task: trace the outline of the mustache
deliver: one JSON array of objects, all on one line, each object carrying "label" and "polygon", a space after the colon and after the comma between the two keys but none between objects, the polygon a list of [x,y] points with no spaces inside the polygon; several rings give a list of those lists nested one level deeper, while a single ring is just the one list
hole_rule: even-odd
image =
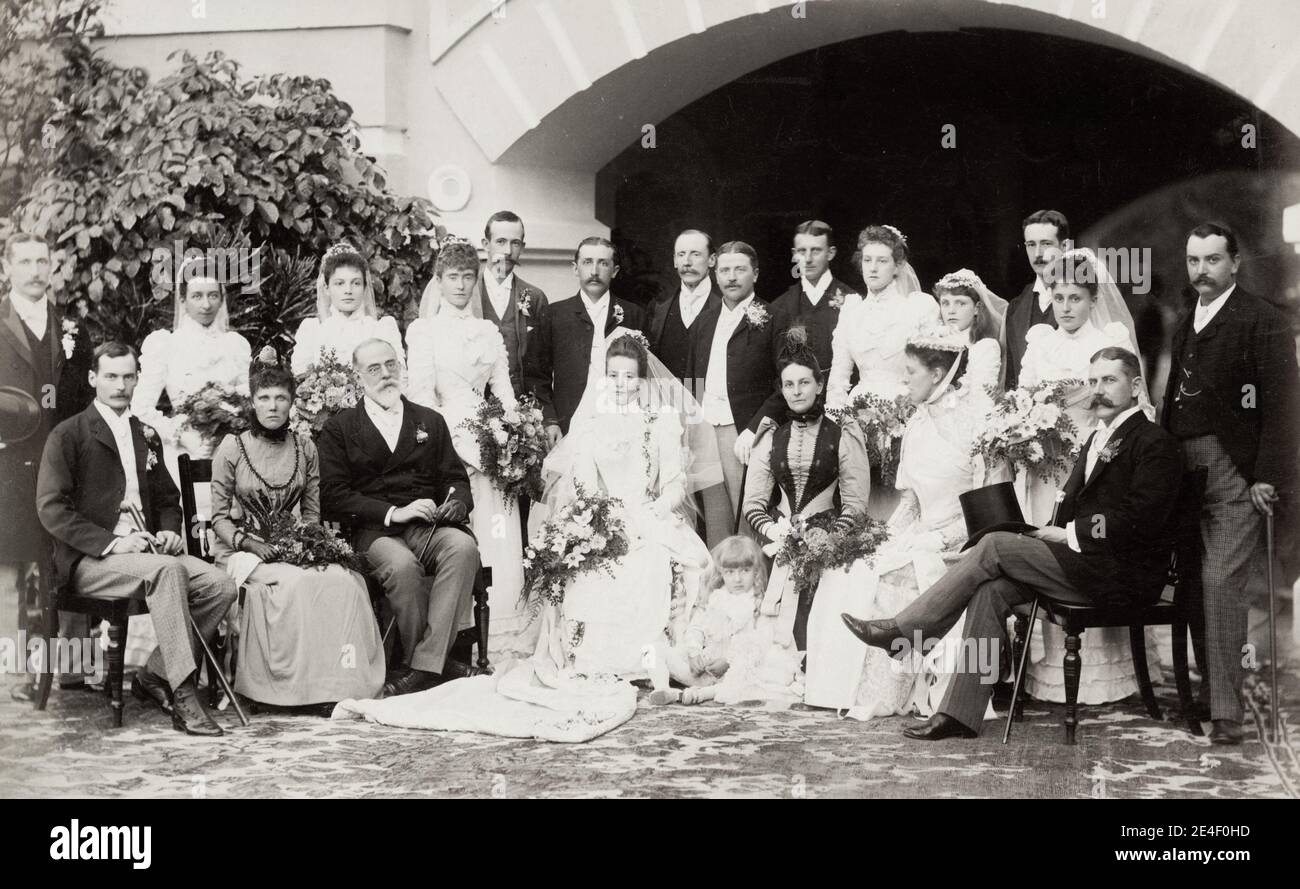
[{"label": "mustache", "polygon": [[1104,396],[1099,395],[1093,397],[1090,401],[1090,407],[1096,407],[1100,406],[1115,407],[1114,403]]}]

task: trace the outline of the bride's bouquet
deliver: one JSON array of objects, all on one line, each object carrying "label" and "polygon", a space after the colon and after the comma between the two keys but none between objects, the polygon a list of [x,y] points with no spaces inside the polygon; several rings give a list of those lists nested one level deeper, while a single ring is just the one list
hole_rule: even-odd
[{"label": "bride's bouquet", "polygon": [[848,422],[855,422],[863,434],[871,466],[879,467],[882,483],[887,487],[893,487],[900,457],[900,443],[907,423],[916,410],[915,406],[906,395],[899,395],[891,399],[869,392],[860,394],[844,407],[826,410],[826,414],[841,426]]},{"label": "bride's bouquet", "polygon": [[573,501],[558,509],[538,531],[525,549],[523,562],[524,574],[523,599],[532,603],[532,613],[536,614],[544,603],[562,605],[566,584],[580,573],[602,570],[613,577],[610,565],[628,552],[628,541],[623,518],[621,500],[598,494],[588,494],[579,483]]},{"label": "bride's bouquet", "polygon": [[974,451],[982,455],[989,465],[1004,459],[1033,472],[1043,481],[1051,483],[1068,471],[1078,449],[1073,443],[1079,432],[1066,410],[1066,395],[1084,384],[1080,380],[1070,379],[1012,389],[994,398],[993,409],[987,418],[986,425],[975,440]]},{"label": "bride's bouquet", "polygon": [[305,523],[293,510],[300,500],[302,491],[298,490],[289,496],[269,495],[263,490],[239,497],[244,516],[241,522],[242,529],[267,543],[274,553],[270,561],[281,562],[300,567],[315,567],[322,570],[332,564],[337,564],[349,569],[360,572],[365,570],[364,563],[347,542],[340,538],[335,531],[318,523]]},{"label": "bride's bouquet", "polygon": [[292,430],[298,434],[313,435],[320,431],[328,419],[344,409],[352,407],[358,403],[362,390],[359,378],[353,368],[339,360],[334,350],[324,349],[299,380],[290,420]]},{"label": "bride's bouquet", "polygon": [[473,433],[478,443],[483,472],[503,495],[507,511],[511,511],[516,498],[526,496],[539,501],[543,493],[542,464],[547,452],[543,414],[533,396],[525,395],[520,398],[516,409],[507,410],[496,397],[489,397],[482,402],[474,415],[460,424]]},{"label": "bride's bouquet", "polygon": [[890,537],[887,524],[865,513],[854,515],[852,524],[837,530],[835,526],[835,515],[829,511],[806,518],[796,515],[775,556],[775,564],[788,566],[798,589],[808,589],[817,582],[823,570],[848,567],[857,560],[871,556]]},{"label": "bride's bouquet", "polygon": [[250,405],[248,397],[221,383],[209,382],[197,391],[186,396],[175,409],[175,413],[183,415],[184,419],[178,428],[178,434],[188,429],[194,429],[208,442],[220,442],[226,434],[237,434],[248,428],[247,411]]}]

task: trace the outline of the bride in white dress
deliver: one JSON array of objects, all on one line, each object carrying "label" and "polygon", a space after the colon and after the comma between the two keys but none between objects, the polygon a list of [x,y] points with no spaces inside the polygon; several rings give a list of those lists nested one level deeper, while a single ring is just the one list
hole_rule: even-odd
[{"label": "bride in white dress", "polygon": [[[860,302],[844,306],[832,336],[832,363],[827,386],[826,407],[833,410],[847,406],[858,395],[868,392],[890,400],[907,393],[904,377],[904,348],[910,337],[940,322],[939,307],[934,298],[921,291],[919,281],[908,260],[906,239],[898,229],[888,225],[871,225],[858,234],[858,255],[867,292]],[[873,467],[868,511],[873,517],[884,519],[891,514],[898,501],[896,490],[882,483],[878,467]],[[854,369],[859,381],[849,389]]]},{"label": "bride in white dress", "polygon": [[[658,654],[687,612],[711,557],[687,518],[691,493],[721,482],[721,466],[712,432],[700,421],[699,406],[665,367],[649,354],[639,335],[617,327],[607,339],[606,375],[583,396],[567,435],[547,457],[548,499],[556,508],[572,501],[577,486],[622,499],[630,552],[604,571],[580,574],[566,586],[562,605],[540,607],[538,644],[532,658],[503,664],[494,675],[455,680],[427,691],[378,701],[345,701],[335,710],[335,718],[357,716],[386,724],[438,730],[462,730],[557,741],[586,741],[630,719],[636,708],[636,690],[628,680],[648,677],[666,686],[668,666]],[[683,600],[674,612],[674,595]]]},{"label": "bride in white dress", "polygon": [[[913,337],[905,347],[908,396],[918,407],[904,433],[897,483],[902,498],[888,522],[890,538],[872,558],[858,560],[849,569],[823,572],[811,619],[805,702],[811,705],[834,708],[857,720],[913,712],[928,716],[935,712],[953,672],[961,644],[961,622],[923,659],[894,661],[885,650],[869,649],[845,628],[839,614],[846,612],[867,619],[888,617],[912,603],[958,559],[967,535],[959,496],[974,488],[1004,480],[1010,476],[1003,466],[987,473],[983,459],[971,449],[991,405],[987,392],[971,381],[966,333],[942,327]],[[816,627],[818,644],[810,642]]]},{"label": "bride in white dress", "polygon": [[295,376],[305,374],[309,366],[317,362],[322,351],[332,349],[341,364],[350,365],[352,352],[362,341],[378,337],[392,346],[400,361],[405,365],[405,351],[396,321],[390,315],[379,318],[367,261],[349,244],[341,242],[329,248],[322,260],[321,272],[317,282],[317,317],[303,320],[295,336],[295,344],[291,356],[291,369]]},{"label": "bride in white dress", "polygon": [[476,415],[488,386],[507,412],[518,407],[509,378],[508,359],[504,341],[496,325],[474,313],[479,301],[473,299],[479,271],[478,252],[467,243],[446,243],[438,255],[434,279],[425,290],[419,316],[406,331],[409,366],[408,397],[439,412],[447,423],[455,449],[468,474],[474,506],[469,517],[484,567],[491,567],[492,583],[488,590],[490,614],[488,651],[494,665],[508,658],[530,656],[536,643],[537,625],[529,621],[528,608],[520,602],[523,580],[521,531],[514,502],[507,503],[501,492],[482,471],[478,442],[473,432],[460,424]]},{"label": "bride in white dress", "polygon": [[[1022,387],[1069,379],[1085,381],[1066,395],[1067,411],[1077,430],[1073,446],[1085,439],[1097,421],[1086,382],[1091,356],[1104,347],[1119,346],[1141,356],[1136,347],[1131,314],[1105,268],[1088,249],[1075,249],[1058,257],[1056,280],[1052,288],[1052,306],[1059,328],[1037,324],[1026,333],[1027,346],[1018,383]],[[1078,699],[1080,704],[1096,704],[1120,700],[1138,691],[1127,628],[1097,628],[1084,633],[1081,644],[1082,669]],[[1034,630],[1024,690],[1035,699],[1058,702],[1065,701],[1063,662],[1065,652],[1063,631],[1050,623],[1040,622]],[[1051,521],[1056,495],[1066,478],[1046,482],[1029,473],[1022,473],[1016,484],[1026,522],[1044,526]],[[1154,410],[1144,389],[1138,400],[1148,418],[1154,420]]]}]

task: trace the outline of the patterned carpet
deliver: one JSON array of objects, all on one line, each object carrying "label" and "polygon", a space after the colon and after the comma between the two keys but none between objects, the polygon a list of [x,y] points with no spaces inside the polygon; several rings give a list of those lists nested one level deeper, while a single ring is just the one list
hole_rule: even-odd
[{"label": "patterned carpet", "polygon": [[[494,797],[932,797],[1300,798],[1300,728],[1289,718],[1283,744],[1261,745],[1257,726],[1247,724],[1248,743],[1238,748],[1216,748],[1186,733],[1179,723],[1150,721],[1136,701],[1085,709],[1077,747],[1061,744],[1060,707],[1031,704],[1007,747],[1001,746],[1001,723],[989,723],[978,741],[914,742],[900,734],[910,719],[894,718],[863,724],[837,719],[831,712],[714,706],[652,708],[644,699],[630,723],[586,745],[560,745],[465,734],[430,733],[305,716],[259,715],[244,729],[229,710],[219,716],[229,734],[215,742],[181,735],[161,714],[128,700],[124,729],[112,730],[105,699],[91,692],[56,692],[44,714],[9,699],[14,676],[0,680],[0,796],[286,797],[447,796]],[[1295,711],[1300,689],[1294,660],[1284,672],[1284,710]],[[1253,683],[1257,715],[1266,711],[1267,692],[1260,681]],[[1167,689],[1161,693],[1167,716],[1176,701]]]}]

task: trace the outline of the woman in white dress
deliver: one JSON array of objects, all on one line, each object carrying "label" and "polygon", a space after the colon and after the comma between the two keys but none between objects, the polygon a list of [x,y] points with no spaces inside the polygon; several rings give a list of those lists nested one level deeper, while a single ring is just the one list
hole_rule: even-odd
[{"label": "woman in white dress", "polygon": [[[1132,317],[1103,264],[1086,248],[1065,252],[1057,261],[1058,274],[1052,288],[1053,310],[1059,328],[1041,324],[1030,328],[1018,384],[1022,387],[1069,379],[1081,380],[1081,385],[1066,394],[1067,412],[1076,426],[1075,447],[1085,439],[1097,422],[1086,380],[1092,355],[1107,346],[1120,346],[1136,354]],[[1082,669],[1078,701],[1083,704],[1096,704],[1123,699],[1138,690],[1127,628],[1090,629],[1081,640]],[[1063,631],[1042,621],[1034,631],[1025,687],[1027,693],[1039,700],[1061,702],[1065,701],[1063,663],[1065,651]],[[1041,526],[1052,521],[1056,495],[1066,478],[1045,482],[1032,473],[1022,473],[1017,485],[1026,521]],[[1144,389],[1139,400],[1149,419],[1154,419],[1154,411]]]},{"label": "woman in white dress", "polygon": [[[356,716],[391,725],[440,730],[461,730],[568,742],[588,740],[625,722],[636,710],[636,689],[628,681],[649,677],[660,687],[668,687],[667,661],[659,655],[683,622],[711,558],[687,518],[691,493],[721,482],[721,464],[712,430],[705,426],[697,404],[669,371],[648,352],[641,335],[618,327],[607,338],[606,374],[585,393],[566,435],[544,461],[548,499],[556,509],[573,501],[577,486],[622,499],[630,551],[605,571],[580,574],[566,586],[562,606],[541,606],[538,644],[532,658],[506,663],[492,675],[455,680],[423,692],[377,701],[342,701],[334,717]],[[674,597],[681,600],[674,617]]]},{"label": "woman in white dress", "polygon": [[[908,260],[906,239],[898,229],[887,225],[867,226],[858,237],[858,255],[867,292],[861,301],[842,310],[832,337],[832,364],[827,387],[826,406],[831,409],[844,407],[860,394],[869,392],[891,400],[906,393],[904,378],[904,348],[910,337],[939,322],[939,306],[933,297],[921,291],[919,281]],[[873,517],[888,518],[898,501],[896,490],[881,483],[878,467],[873,467],[871,498],[867,509]],[[856,367],[859,382],[850,389],[851,376]]]},{"label": "woman in white dress", "polygon": [[537,623],[530,625],[528,609],[520,600],[523,583],[521,531],[513,498],[508,503],[483,470],[477,438],[463,423],[474,416],[484,402],[487,385],[508,412],[518,407],[509,378],[508,355],[497,325],[475,314],[478,301],[474,299],[479,271],[478,252],[466,242],[449,242],[438,252],[434,279],[426,288],[419,316],[406,331],[409,366],[408,397],[439,412],[447,423],[456,450],[469,476],[474,507],[469,518],[484,566],[492,569],[492,585],[488,588],[490,612],[489,657],[494,662],[531,655],[537,639]]},{"label": "woman in white dress", "polygon": [[339,243],[329,248],[322,260],[321,271],[317,283],[317,317],[305,319],[298,328],[291,357],[291,370],[297,376],[301,376],[316,362],[323,350],[332,349],[340,363],[350,365],[352,352],[361,342],[373,338],[382,339],[394,348],[399,360],[405,365],[405,351],[396,321],[390,316],[379,317],[367,262],[349,243]]},{"label": "woman in white dress", "polygon": [[886,651],[868,648],[847,630],[839,616],[845,612],[867,619],[889,617],[915,600],[958,559],[967,534],[959,497],[963,492],[1010,477],[1005,467],[989,474],[981,457],[972,454],[972,445],[992,404],[986,391],[971,381],[966,333],[944,327],[911,338],[906,347],[906,374],[909,397],[918,408],[907,426],[903,440],[897,485],[902,499],[888,522],[890,537],[872,558],[860,559],[846,570],[824,571],[809,623],[810,633],[805,700],[809,705],[836,708],[855,720],[912,712],[927,716],[934,713],[956,668],[955,656],[960,653],[961,622],[926,656],[893,660]]},{"label": "woman in white dress", "polygon": [[941,319],[950,330],[966,333],[965,341],[969,346],[967,367],[964,376],[963,388],[983,392],[989,387],[1000,391],[1003,372],[1004,355],[1000,344],[1007,305],[1006,301],[991,292],[973,271],[964,268],[944,276],[935,286],[935,295],[939,303]]}]

